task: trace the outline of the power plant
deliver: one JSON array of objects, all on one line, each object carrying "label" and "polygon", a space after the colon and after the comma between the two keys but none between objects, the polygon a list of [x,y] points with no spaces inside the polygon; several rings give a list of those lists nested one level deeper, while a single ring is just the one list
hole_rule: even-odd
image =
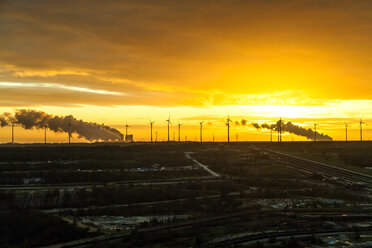
[{"label": "power plant", "polygon": [[[103,124],[90,123],[75,119],[73,116],[68,116],[62,117],[49,115],[40,111],[20,109],[16,111],[14,116],[8,113],[0,114],[0,124],[2,127],[7,126],[11,126],[11,143],[15,143],[15,125],[19,125],[26,129],[42,129],[44,132],[44,143],[47,144],[47,133],[48,129],[54,132],[66,132],[68,135],[68,143],[71,144],[72,134],[76,133],[78,137],[84,138],[90,141],[118,141],[133,142],[133,134],[129,134],[129,126],[127,121],[125,125],[125,136],[117,130]],[[320,141],[332,141],[333,139],[329,136],[318,132],[318,123],[313,123],[313,129],[303,127],[286,121],[285,123],[281,117],[276,123],[268,124],[251,123],[257,129],[267,129],[270,133],[270,142],[273,142],[273,136],[274,132],[278,132],[278,142],[282,142],[282,133],[290,133],[304,137],[315,142]],[[240,121],[234,120],[229,115],[225,120],[225,124],[227,128],[227,142],[230,142],[230,126],[233,121],[238,127],[240,125],[245,126],[247,122],[246,118]],[[345,135],[344,141],[350,141],[348,129],[351,123],[344,122],[344,129]],[[199,121],[199,141],[204,142],[203,131],[203,127],[204,121]],[[171,142],[170,131],[171,119],[169,114],[167,121],[167,136],[166,141]],[[363,141],[363,125],[366,123],[360,118],[359,123],[360,141]],[[154,142],[153,126],[155,122],[150,120],[150,142]],[[178,142],[181,142],[181,128],[182,124],[178,121]],[[173,131],[173,141],[177,140],[176,134],[177,130]],[[236,141],[238,141],[238,133],[235,133]],[[214,133],[211,142],[216,140]],[[158,131],[157,130],[155,141],[158,141],[157,138]]]}]

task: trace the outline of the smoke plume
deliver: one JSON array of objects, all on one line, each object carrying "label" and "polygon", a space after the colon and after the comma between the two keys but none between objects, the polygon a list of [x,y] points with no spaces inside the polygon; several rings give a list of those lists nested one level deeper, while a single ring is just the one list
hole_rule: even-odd
[{"label": "smoke plume", "polygon": [[11,123],[19,124],[26,129],[38,129],[47,128],[55,132],[68,132],[70,124],[70,129],[71,133],[77,133],[80,138],[84,138],[90,141],[123,141],[123,135],[118,130],[102,124],[93,123],[89,122],[85,122],[82,120],[78,120],[71,115],[63,117],[61,116],[53,116],[41,111],[29,110],[22,109],[17,111],[13,117],[10,113],[3,113],[0,117],[0,123],[1,127],[7,126],[13,124]]},{"label": "smoke plume", "polygon": [[238,121],[240,120],[237,120],[234,122],[236,126],[243,125],[241,126],[246,126],[246,125],[248,121],[245,119],[241,119],[243,120]]},{"label": "smoke plume", "polygon": [[[256,129],[260,129],[262,128],[271,130],[278,131],[278,127],[281,127],[282,132],[287,132],[306,137],[308,139],[314,140],[315,136],[315,132],[311,129],[306,129],[294,124],[290,122],[286,123],[282,121],[278,121],[277,123],[273,124],[267,124],[265,123],[261,125],[257,123],[252,123],[250,124],[256,128]],[[332,139],[330,136],[316,132],[316,134],[317,140],[328,141],[332,141]]]}]

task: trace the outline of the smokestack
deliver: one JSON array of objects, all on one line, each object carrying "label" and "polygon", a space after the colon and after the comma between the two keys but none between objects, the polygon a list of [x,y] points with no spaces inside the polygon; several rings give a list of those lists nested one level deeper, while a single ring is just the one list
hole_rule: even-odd
[{"label": "smokestack", "polygon": [[[78,134],[80,138],[84,138],[90,141],[96,141],[100,140],[105,141],[118,141],[123,140],[123,135],[117,130],[108,126],[102,125],[95,123],[85,122],[82,120],[78,120],[72,116],[53,116],[41,111],[20,109],[22,110],[17,110],[14,116],[8,113],[3,113],[0,117],[0,123],[1,127],[14,124],[20,124],[23,128],[28,129],[44,129],[48,128],[50,130],[54,132],[67,132],[69,135],[69,142],[71,137],[74,132]],[[12,141],[14,141],[14,137],[13,135]],[[71,126],[73,129],[72,131]],[[14,130],[13,133],[14,136]]]}]

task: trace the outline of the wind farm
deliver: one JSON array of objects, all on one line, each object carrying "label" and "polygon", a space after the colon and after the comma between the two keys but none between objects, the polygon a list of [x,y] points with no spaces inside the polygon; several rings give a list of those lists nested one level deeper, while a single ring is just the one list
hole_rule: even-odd
[{"label": "wind farm", "polygon": [[176,247],[305,248],[372,247],[372,0],[237,0],[231,1],[221,0],[91,1],[1,0],[0,8],[0,248],[172,248]]},{"label": "wind farm", "polygon": [[[21,109],[16,112],[13,117],[10,113],[3,113],[0,118],[2,128],[11,127],[11,138],[10,143],[15,143],[15,127],[31,131],[39,129],[43,129],[43,142],[47,143],[46,135],[48,130],[53,131],[48,135],[52,138],[53,134],[66,132],[68,139],[64,141],[50,143],[70,143],[75,141],[79,143],[100,142],[154,142],[153,129],[156,121],[149,121],[150,126],[149,134],[136,139],[135,137],[140,137],[142,127],[138,126],[138,132],[140,135],[136,136],[137,130],[137,125],[130,126],[126,119],[124,126],[124,135],[119,130],[103,124],[89,123],[85,125],[83,120],[78,120],[71,116],[67,116],[64,121],[62,117],[55,116],[33,110],[25,110]],[[317,131],[319,123],[314,122],[311,127],[311,122],[301,123],[295,124],[290,121],[285,122],[281,117],[273,124],[251,122],[250,125],[248,116],[240,120],[227,115],[225,122],[226,134],[220,136],[219,142],[230,142],[230,133],[231,129],[244,133],[250,134],[255,133],[261,135],[254,139],[243,138],[239,141],[267,141],[267,135],[271,143],[273,140],[273,131],[277,133],[277,142],[283,142],[283,135],[290,136],[286,141],[293,141],[294,137],[300,141],[337,141],[328,135]],[[188,128],[187,133],[191,136],[199,131],[199,142],[210,142],[215,140],[215,132],[223,132],[223,116],[214,122],[209,121],[207,127],[203,127],[204,121],[188,121]],[[363,141],[363,127],[366,123],[361,120],[357,121],[344,122],[344,138],[339,139],[339,141]],[[160,137],[161,141],[171,142],[176,140],[175,135],[177,131],[177,141],[181,143],[181,133],[182,119],[177,121],[177,126],[173,127],[170,115],[169,115],[165,126],[160,123],[156,126],[157,130],[166,128],[166,136]],[[348,131],[352,126],[356,129],[359,125],[357,135],[355,131],[352,139],[348,135]],[[203,140],[203,128],[210,132]],[[173,131],[173,140],[169,137]],[[364,140],[369,140],[365,134],[364,135]],[[129,134],[130,127],[133,134]],[[158,135],[154,141],[158,141]],[[196,123],[198,123],[199,128],[197,129]],[[77,136],[72,136],[75,132]],[[299,139],[302,137],[306,139]],[[58,118],[61,118],[60,122]]]}]

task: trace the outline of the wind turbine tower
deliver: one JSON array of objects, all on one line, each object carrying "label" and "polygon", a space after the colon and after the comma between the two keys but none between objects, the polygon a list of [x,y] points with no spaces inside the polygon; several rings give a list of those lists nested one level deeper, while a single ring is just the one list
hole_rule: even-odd
[{"label": "wind turbine tower", "polygon": [[202,143],[203,142],[202,138],[202,134],[203,122],[205,121],[201,121],[200,124],[200,142]]},{"label": "wind turbine tower", "polygon": [[47,142],[46,138],[47,130],[47,125],[45,125],[44,128],[44,141],[45,145]]},{"label": "wind turbine tower", "polygon": [[345,140],[347,143],[348,139],[348,129],[347,131],[348,126],[346,122],[345,123]]},{"label": "wind turbine tower", "polygon": [[178,122],[178,142],[182,141],[180,139],[181,135],[180,131],[181,133],[181,127],[182,123]]},{"label": "wind turbine tower", "polygon": [[12,125],[12,144],[14,144],[14,127],[15,123],[13,120]]},{"label": "wind turbine tower", "polygon": [[281,119],[277,122],[278,134],[278,142],[281,142],[282,140],[281,136],[282,130],[282,119],[280,118]]},{"label": "wind turbine tower", "polygon": [[232,119],[231,121],[230,117],[229,115],[226,121],[227,128],[227,132],[228,144],[230,141],[230,122],[232,122]]},{"label": "wind turbine tower", "polygon": [[360,125],[360,141],[363,141],[363,135],[362,137],[363,132],[362,125],[365,124],[362,120],[361,118],[359,123]]},{"label": "wind turbine tower", "polygon": [[314,142],[318,141],[317,140],[317,133],[316,128],[318,124],[316,123],[314,123]]},{"label": "wind turbine tower", "polygon": [[153,123],[154,125],[155,121],[150,121],[150,122],[151,136],[150,134],[151,138],[150,136],[151,142],[152,144],[153,140]]},{"label": "wind turbine tower", "polygon": [[273,129],[272,131],[273,127],[271,125],[270,128],[270,142],[273,142],[272,135],[272,133]]},{"label": "wind turbine tower", "polygon": [[169,118],[165,121],[169,123],[167,123],[168,125],[168,139],[167,139],[169,143],[170,139],[170,123],[171,125],[170,115]]},{"label": "wind turbine tower", "polygon": [[69,145],[71,142],[71,124],[69,121],[68,126],[68,131]]}]

